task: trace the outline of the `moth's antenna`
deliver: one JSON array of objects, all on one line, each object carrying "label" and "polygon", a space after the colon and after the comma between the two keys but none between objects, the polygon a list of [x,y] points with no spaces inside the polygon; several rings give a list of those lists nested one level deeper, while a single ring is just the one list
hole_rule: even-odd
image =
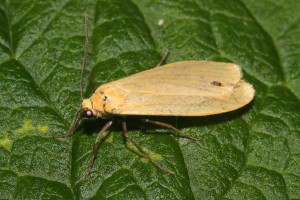
[{"label": "moth's antenna", "polygon": [[84,92],[83,83],[83,79],[85,68],[87,58],[88,46],[88,17],[87,12],[86,10],[85,17],[86,33],[86,41],[85,54],[83,64],[81,76],[81,97],[83,101],[84,99]]}]

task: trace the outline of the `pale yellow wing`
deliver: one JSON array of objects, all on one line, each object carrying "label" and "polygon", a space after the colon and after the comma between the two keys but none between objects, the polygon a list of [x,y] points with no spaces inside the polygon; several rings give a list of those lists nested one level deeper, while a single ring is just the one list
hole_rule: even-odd
[{"label": "pale yellow wing", "polygon": [[241,79],[242,74],[239,66],[229,63],[206,61],[184,61],[165,65],[141,72],[131,76],[112,82],[103,85],[98,88],[96,92],[101,93],[105,98],[104,112],[116,115],[150,115],[173,116],[201,116],[217,114],[235,110],[249,103],[253,98],[254,94],[254,90],[252,86]]}]

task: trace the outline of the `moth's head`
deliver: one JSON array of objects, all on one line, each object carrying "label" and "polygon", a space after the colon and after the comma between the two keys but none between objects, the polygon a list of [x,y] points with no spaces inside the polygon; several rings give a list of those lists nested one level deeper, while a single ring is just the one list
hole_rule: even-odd
[{"label": "moth's head", "polygon": [[89,99],[84,99],[81,104],[81,108],[83,109],[82,113],[83,117],[90,118],[94,117],[96,113],[93,107],[92,101]]}]

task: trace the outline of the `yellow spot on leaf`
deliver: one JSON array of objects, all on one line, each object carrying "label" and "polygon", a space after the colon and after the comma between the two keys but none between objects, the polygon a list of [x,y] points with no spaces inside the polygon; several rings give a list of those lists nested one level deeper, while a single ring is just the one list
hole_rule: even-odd
[{"label": "yellow spot on leaf", "polygon": [[24,120],[23,124],[21,128],[15,130],[14,132],[17,134],[27,135],[30,134],[31,131],[38,131],[44,133],[48,132],[49,128],[49,125],[37,124],[37,127],[33,126],[32,120],[27,118],[24,118]]},{"label": "yellow spot on leaf", "polygon": [[[130,141],[126,141],[128,142],[126,144],[129,149],[131,149],[128,151],[132,154],[133,152],[137,154],[142,157],[143,158],[141,158],[143,162],[149,162],[149,159],[144,156]],[[146,149],[147,148],[142,148],[144,152],[145,151],[153,160],[161,160],[164,158],[159,154],[158,154]]]},{"label": "yellow spot on leaf", "polygon": [[101,137],[101,138],[105,138],[105,141],[104,142],[112,143],[113,141],[113,133],[112,135],[110,131],[107,131],[103,133]]},{"label": "yellow spot on leaf", "polygon": [[9,150],[11,148],[13,141],[14,140],[10,140],[8,137],[7,133],[6,132],[0,140],[0,146],[1,146],[6,149]]},{"label": "yellow spot on leaf", "polygon": [[37,128],[40,132],[44,133],[48,132],[49,128],[49,125],[44,125],[44,126],[40,124],[38,124],[38,128]]},{"label": "yellow spot on leaf", "polygon": [[[159,154],[158,154],[146,149],[143,150],[154,160],[161,160],[164,158]],[[143,162],[149,162],[149,159],[144,157],[142,159]]]},{"label": "yellow spot on leaf", "polygon": [[16,130],[15,129],[15,133],[19,134],[23,134],[24,135],[29,134],[29,132],[35,129],[32,124],[32,120],[28,119],[29,118],[24,118],[24,122],[21,128],[20,128]]}]

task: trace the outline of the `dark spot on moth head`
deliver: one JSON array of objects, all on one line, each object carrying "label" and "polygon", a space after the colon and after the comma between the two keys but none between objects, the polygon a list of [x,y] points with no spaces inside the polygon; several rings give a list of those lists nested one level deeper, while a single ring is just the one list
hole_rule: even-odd
[{"label": "dark spot on moth head", "polygon": [[83,116],[87,118],[91,118],[94,117],[94,114],[92,110],[86,109],[88,110],[84,110],[83,112]]},{"label": "dark spot on moth head", "polygon": [[102,95],[105,93],[101,91],[99,93]]},{"label": "dark spot on moth head", "polygon": [[211,85],[219,86],[220,87],[224,85],[220,82],[218,81],[213,81],[209,83],[213,84]]}]

